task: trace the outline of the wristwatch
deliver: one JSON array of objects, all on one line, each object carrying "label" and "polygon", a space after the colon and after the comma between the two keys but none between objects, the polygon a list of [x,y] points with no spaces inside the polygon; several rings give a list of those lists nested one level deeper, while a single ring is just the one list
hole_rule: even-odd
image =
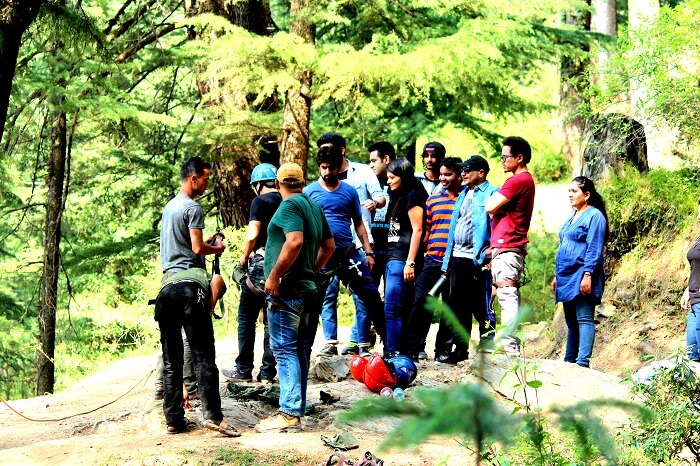
[{"label": "wristwatch", "polygon": [[591,272],[586,271],[585,273],[584,271],[584,275],[586,275],[591,276]]},{"label": "wristwatch", "polygon": [[365,254],[366,256],[375,257],[375,253],[371,251],[369,252],[365,252]]},{"label": "wristwatch", "polygon": [[411,268],[414,268],[416,263],[414,262],[416,261],[407,261],[406,263],[406,267],[407,266]]}]

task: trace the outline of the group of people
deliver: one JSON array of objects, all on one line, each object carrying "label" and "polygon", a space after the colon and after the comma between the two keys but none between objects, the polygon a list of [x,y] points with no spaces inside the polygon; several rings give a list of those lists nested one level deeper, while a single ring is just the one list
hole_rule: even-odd
[{"label": "group of people", "polygon": [[[338,354],[337,303],[339,281],[349,289],[356,307],[350,342],[341,353],[368,355],[375,331],[384,344],[384,356],[407,355],[415,359],[427,359],[426,340],[434,314],[425,308],[428,297],[440,295],[469,333],[474,318],[479,326],[479,349],[490,352],[497,348],[518,356],[521,344],[517,337],[520,303],[519,287],[526,254],[527,236],[534,205],[535,183],[527,168],[531,158],[531,146],[521,136],[503,139],[501,161],[504,171],[512,174],[500,188],[488,182],[489,162],[481,156],[447,157],[445,147],[437,141],[426,144],[422,153],[425,171],[418,174],[407,159],[397,158],[392,144],[383,141],[369,146],[369,166],[347,160],[345,139],[338,133],[324,133],[317,142],[318,180],[306,186],[305,175],[297,164],[259,165],[253,171],[250,182],[257,196],[252,203],[248,231],[237,267],[242,290],[238,313],[239,354],[233,369],[220,371],[229,381],[253,381],[253,351],[256,319],[262,309],[265,329],[263,362],[256,379],[270,384],[277,375],[280,387],[279,412],[255,425],[258,432],[300,430],[306,404],[306,387],[312,348],[320,320],[326,343],[320,355]],[[217,275],[209,282],[202,256],[223,253],[225,246],[218,237],[203,241],[203,209],[193,198],[206,190],[211,165],[196,156],[182,165],[180,193],[164,209],[161,233],[161,259],[165,276],[156,304],[163,354],[163,406],[169,434],[185,430],[183,403],[183,346],[189,343],[206,427],[232,437],[240,434],[222,416],[210,313],[226,287]],[[573,211],[560,233],[561,243],[552,290],[564,306],[569,333],[565,360],[588,367],[594,337],[593,308],[600,300],[604,278],[602,252],[607,230],[605,207],[591,180],[577,176],[568,191]],[[469,344],[442,320],[435,341],[435,362],[454,364],[469,358]],[[497,336],[492,302],[497,296],[505,329]],[[384,300],[379,291],[383,283]]]}]

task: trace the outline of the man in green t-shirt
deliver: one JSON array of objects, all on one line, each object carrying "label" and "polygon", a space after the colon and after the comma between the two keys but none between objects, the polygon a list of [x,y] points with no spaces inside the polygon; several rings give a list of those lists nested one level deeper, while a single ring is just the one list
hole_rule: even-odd
[{"label": "man in green t-shirt", "polygon": [[309,315],[306,309],[318,299],[314,275],[329,259],[335,248],[333,236],[322,210],[317,203],[301,192],[305,182],[302,169],[295,163],[285,163],[278,169],[276,184],[283,200],[269,224],[264,267],[266,279],[265,291],[268,296],[268,323],[272,350],[277,361],[280,384],[279,410],[277,414],[258,423],[255,428],[256,432],[287,431],[297,431],[301,429],[301,417],[305,412],[306,393],[309,365],[308,353],[305,346]]}]

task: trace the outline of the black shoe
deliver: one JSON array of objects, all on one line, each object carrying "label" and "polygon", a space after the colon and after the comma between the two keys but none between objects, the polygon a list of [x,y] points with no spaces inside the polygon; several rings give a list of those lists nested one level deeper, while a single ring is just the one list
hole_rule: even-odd
[{"label": "black shoe", "polygon": [[456,364],[463,361],[468,360],[468,352],[466,351],[454,351],[450,356],[450,362],[448,363],[455,364]]},{"label": "black shoe", "polygon": [[341,354],[344,355],[359,355],[360,353],[359,346],[355,343],[350,343],[350,344],[342,349]]},{"label": "black shoe", "polygon": [[451,359],[451,355],[449,354],[440,353],[436,353],[435,358],[435,362],[437,363],[441,363],[452,364]]},{"label": "black shoe", "polygon": [[337,345],[331,343],[327,343],[317,354],[320,356],[331,356],[338,355]]}]

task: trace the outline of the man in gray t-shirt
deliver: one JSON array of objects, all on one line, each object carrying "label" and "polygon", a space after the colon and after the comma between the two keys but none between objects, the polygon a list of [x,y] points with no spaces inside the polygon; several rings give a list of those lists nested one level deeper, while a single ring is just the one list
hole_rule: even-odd
[{"label": "man in gray t-shirt", "polygon": [[163,410],[166,420],[168,434],[175,434],[188,430],[183,407],[183,341],[181,334],[183,328],[191,349],[201,401],[204,427],[231,437],[241,436],[235,428],[224,420],[219,391],[218,369],[215,362],[214,334],[211,318],[211,310],[219,291],[215,283],[224,283],[220,277],[210,285],[204,265],[204,255],[223,253],[225,246],[219,238],[212,246],[203,240],[204,213],[200,205],[193,198],[205,193],[212,165],[198,157],[193,157],[184,163],[180,170],[181,186],[179,194],[166,205],[162,216],[161,239],[161,259],[164,273],[162,286],[156,301],[155,318],[159,324],[163,361]]}]

